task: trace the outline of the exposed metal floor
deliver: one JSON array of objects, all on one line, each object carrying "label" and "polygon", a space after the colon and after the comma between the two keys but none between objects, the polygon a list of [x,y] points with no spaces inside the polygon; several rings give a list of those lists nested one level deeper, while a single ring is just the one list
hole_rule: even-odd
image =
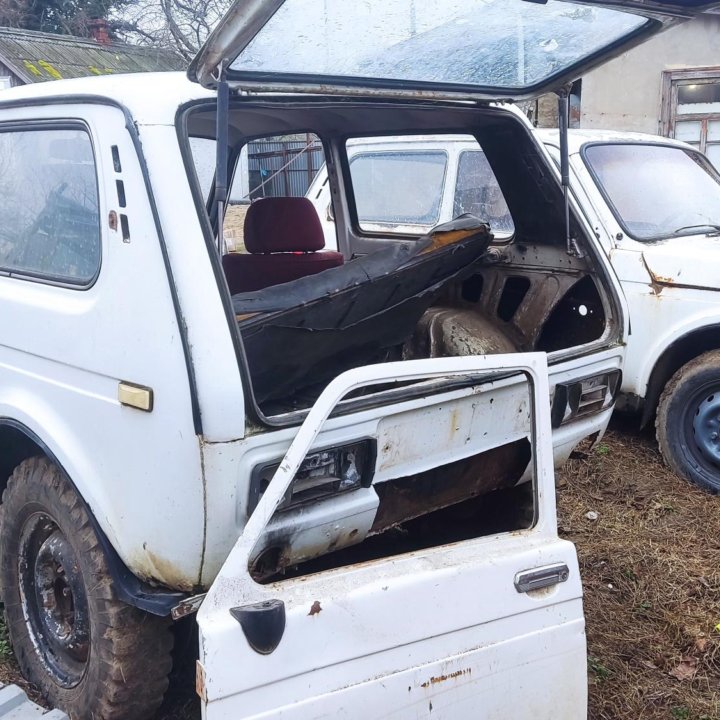
[{"label": "exposed metal floor", "polygon": [[68,716],[63,712],[59,710],[54,710],[48,711],[29,700],[25,692],[15,685],[5,685],[0,688],[0,720],[36,720],[41,717],[44,720],[68,720]]}]

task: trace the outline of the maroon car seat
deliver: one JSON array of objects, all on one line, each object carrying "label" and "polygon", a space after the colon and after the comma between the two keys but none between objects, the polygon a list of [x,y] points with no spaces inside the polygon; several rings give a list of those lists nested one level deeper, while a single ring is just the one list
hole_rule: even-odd
[{"label": "maroon car seat", "polygon": [[341,253],[333,251],[324,251],[324,239],[323,230],[315,208],[306,197],[261,198],[250,205],[244,223],[244,241],[247,253],[231,253],[223,256],[222,263],[231,294],[254,291],[277,285],[343,265],[344,259]]}]

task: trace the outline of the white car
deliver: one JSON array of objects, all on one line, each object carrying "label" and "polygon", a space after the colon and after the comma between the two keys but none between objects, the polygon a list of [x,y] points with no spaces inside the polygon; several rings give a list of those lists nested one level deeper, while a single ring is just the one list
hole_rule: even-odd
[{"label": "white car", "polygon": [[[708,159],[688,144],[651,135],[594,130],[573,130],[568,133],[573,194],[597,236],[622,287],[631,317],[618,408],[642,412],[642,425],[655,418],[658,440],[664,459],[673,470],[711,492],[720,492],[720,310],[716,304],[713,264],[720,232],[720,177]],[[433,188],[416,175],[382,195],[384,203],[397,206],[405,196],[419,202],[434,193],[439,197],[437,221],[445,222],[467,211],[488,221],[498,241],[513,236],[512,218],[487,160],[472,138],[428,136],[366,139],[349,144],[350,168],[372,157],[376,172],[391,174],[421,153],[441,153],[447,162],[446,183]],[[335,247],[337,242],[326,168],[321,169],[307,193],[322,220],[327,247]],[[364,207],[365,220],[378,229],[419,234],[428,230],[424,224],[399,226],[394,218],[377,219],[377,208]],[[559,133],[555,130],[535,130],[535,134],[560,164]]]},{"label": "white car", "polygon": [[[622,284],[631,319],[619,407],[641,412],[643,424],[655,419],[658,443],[665,461],[673,470],[711,492],[720,493],[720,305],[717,295],[720,285],[717,268],[720,257],[720,175],[707,158],[690,145],[661,137],[629,133],[578,130],[570,132],[569,143],[573,190]],[[538,136],[559,157],[559,143],[556,131],[538,131]]]},{"label": "white car", "polygon": [[[581,438],[604,429],[622,361],[627,323],[623,300],[592,226],[557,181],[551,159],[520,112],[496,102],[558,89],[591,67],[694,13],[678,1],[595,3],[452,0],[439,12],[430,1],[257,0],[234,3],[190,68],[190,79],[166,74],[61,81],[5,91],[0,100],[0,435],[4,487],[0,528],[0,584],[10,637],[23,674],[74,718],[149,718],[162,700],[171,663],[171,621],[200,606],[198,684],[205,718],[474,717],[578,720],[586,715],[586,663],[582,594],[575,548],[557,537],[551,444],[568,453]],[[361,227],[349,164],[347,138],[432,133],[473,136],[490,162],[513,219],[513,235],[496,237],[472,215],[440,225],[420,237]],[[254,138],[313,132],[321,139],[328,165],[340,251],[325,250],[321,221],[306,198],[270,198],[251,205],[245,224],[246,255],[222,255],[227,182],[242,148]],[[217,167],[210,195],[203,192],[193,149],[204,143],[216,149]],[[532,482],[517,486],[530,465]]]}]

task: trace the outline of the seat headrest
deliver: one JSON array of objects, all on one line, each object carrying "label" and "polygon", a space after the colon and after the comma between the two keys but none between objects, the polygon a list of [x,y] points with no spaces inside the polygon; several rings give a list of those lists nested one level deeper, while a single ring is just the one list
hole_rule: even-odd
[{"label": "seat headrest", "polygon": [[244,241],[247,251],[254,254],[277,252],[309,252],[323,249],[325,244],[322,226],[317,213],[311,201],[303,197],[283,197],[279,198],[264,198],[253,202],[248,209],[244,223]]}]

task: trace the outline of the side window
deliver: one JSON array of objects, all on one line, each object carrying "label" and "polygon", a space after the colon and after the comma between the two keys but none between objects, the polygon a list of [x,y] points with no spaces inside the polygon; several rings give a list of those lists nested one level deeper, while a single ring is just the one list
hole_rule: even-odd
[{"label": "side window", "polygon": [[493,172],[482,150],[465,150],[459,156],[457,179],[453,204],[453,218],[468,212],[489,224],[496,235],[513,235],[514,225],[509,210]]},{"label": "side window", "polygon": [[101,258],[97,179],[92,144],[87,133],[80,129],[47,129],[0,131],[0,270],[13,274],[34,276],[79,285],[88,285],[98,273]]},{"label": "side window", "polygon": [[442,200],[448,162],[448,153],[442,148],[413,148],[412,143],[400,141],[393,148],[378,139],[378,148],[349,145],[350,170],[359,226],[361,230],[372,232],[384,231],[403,234],[423,234],[440,221]]}]

